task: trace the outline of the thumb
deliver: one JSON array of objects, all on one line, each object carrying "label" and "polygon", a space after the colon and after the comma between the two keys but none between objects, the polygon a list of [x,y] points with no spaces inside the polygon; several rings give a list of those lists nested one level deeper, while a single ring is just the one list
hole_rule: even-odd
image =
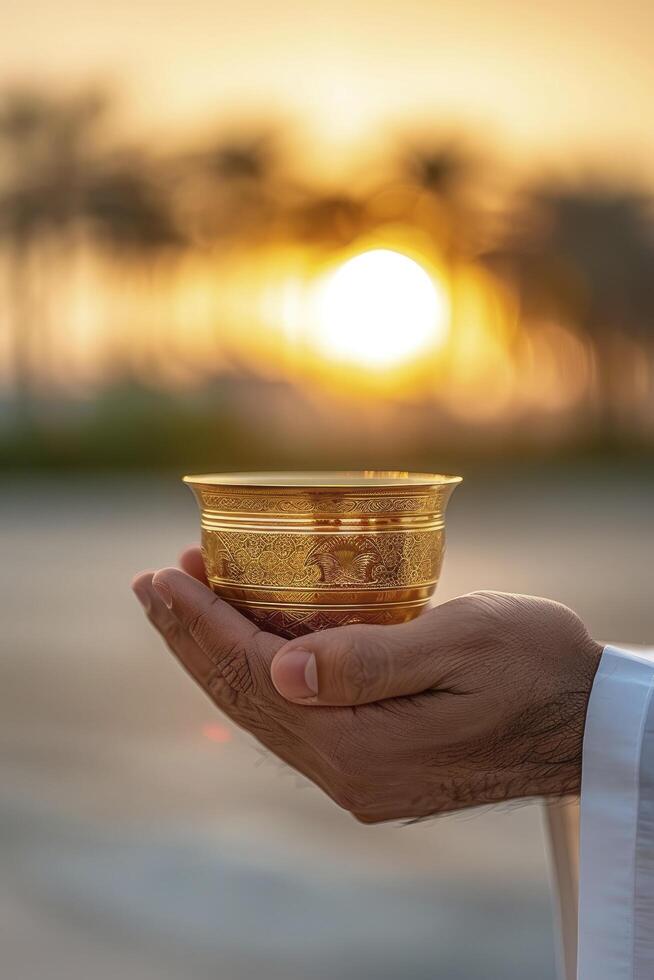
[{"label": "thumb", "polygon": [[278,650],[271,664],[272,681],[279,693],[290,700],[323,705],[356,705],[421,692],[437,684],[441,658],[434,655],[434,610],[409,623],[393,626],[356,625],[325,630],[294,639]]}]

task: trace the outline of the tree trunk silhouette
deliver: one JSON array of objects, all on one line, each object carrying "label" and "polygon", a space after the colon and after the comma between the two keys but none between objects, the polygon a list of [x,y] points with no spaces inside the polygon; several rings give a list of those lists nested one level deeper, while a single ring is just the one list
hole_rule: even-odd
[{"label": "tree trunk silhouette", "polygon": [[30,269],[31,249],[26,241],[13,240],[8,247],[8,288],[9,300],[8,304],[10,329],[10,353],[14,399],[14,410],[17,425],[24,429],[31,426],[33,419],[33,369],[35,318]]},{"label": "tree trunk silhouette", "polygon": [[596,399],[595,410],[595,438],[599,447],[607,450],[619,443],[622,435],[618,409],[622,389],[624,385],[623,368],[619,350],[612,335],[608,333],[596,334],[594,339],[595,357]]}]

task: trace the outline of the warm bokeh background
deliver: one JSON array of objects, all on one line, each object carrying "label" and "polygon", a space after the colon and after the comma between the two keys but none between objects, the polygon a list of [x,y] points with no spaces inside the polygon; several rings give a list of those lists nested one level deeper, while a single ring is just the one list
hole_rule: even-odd
[{"label": "warm bokeh background", "polygon": [[479,814],[408,828],[362,828],[258,754],[249,741],[215,716],[147,631],[127,589],[133,571],[170,562],[196,531],[194,504],[177,480],[182,471],[249,468],[376,467],[457,470],[467,479],[450,506],[450,550],[438,598],[482,587],[549,594],[576,607],[599,638],[645,643],[654,637],[650,579],[654,404],[654,133],[646,123],[654,94],[652,4],[553,1],[544,8],[511,0],[240,2],[117,0],[105,9],[77,0],[26,0],[3,13],[0,41],[0,433],[4,640],[0,671],[0,849],[8,864],[0,885],[4,960],[11,980],[110,978],[133,980],[387,978],[469,980],[553,979],[554,958],[538,807]]}]

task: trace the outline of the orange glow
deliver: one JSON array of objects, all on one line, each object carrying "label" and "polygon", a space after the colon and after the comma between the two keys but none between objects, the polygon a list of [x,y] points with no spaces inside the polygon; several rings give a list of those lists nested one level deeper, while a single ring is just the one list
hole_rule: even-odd
[{"label": "orange glow", "polygon": [[203,726],[202,731],[203,737],[214,743],[221,744],[229,743],[232,739],[232,733],[228,728],[218,723],[208,723]]},{"label": "orange glow", "polygon": [[[543,9],[509,0],[474,4],[409,0],[402,7],[363,0],[360,8],[335,0],[302,9],[289,0],[252,12],[237,6],[223,12],[198,0],[166,13],[156,34],[118,2],[102,21],[80,0],[57,7],[58,25],[69,42],[63,54],[56,32],[35,30],[34,0],[13,6],[0,46],[4,77],[0,92],[0,399],[9,406],[9,424],[0,427],[17,459],[93,454],[137,460],[138,425],[168,435],[143,451],[160,460],[176,452],[178,431],[207,437],[212,425],[225,457],[273,452],[267,439],[240,440],[266,423],[284,436],[290,458],[305,439],[314,452],[331,438],[333,456],[349,450],[352,411],[394,446],[405,421],[411,446],[465,442],[477,429],[511,436],[543,426],[566,437],[576,426],[593,441],[612,414],[617,430],[654,425],[651,269],[654,192],[647,165],[654,136],[641,122],[654,71],[645,55],[654,9],[638,0],[627,16],[616,5],[595,5],[593,44],[578,43],[588,34],[585,12],[560,0]],[[239,56],[215,58],[214,28],[219,20],[222,50]],[[134,422],[134,438],[121,439],[126,418]],[[106,90],[97,91],[90,78],[107,78]],[[53,439],[35,438],[40,425]]]},{"label": "orange glow", "polygon": [[[147,279],[86,254],[70,275],[56,270],[59,307],[70,311],[70,330],[54,333],[59,324],[53,319],[48,340],[53,355],[38,368],[53,390],[90,391],[101,386],[108,373],[126,366],[149,385],[191,389],[237,365],[246,365],[263,377],[291,382],[319,401],[321,390],[361,398],[390,396],[408,402],[427,399],[445,406],[453,417],[464,422],[496,423],[523,411],[557,413],[571,410],[585,398],[592,385],[591,355],[584,342],[565,325],[521,322],[514,297],[474,260],[461,261],[446,269],[426,251],[413,249],[410,233],[393,228],[391,233],[358,241],[349,249],[326,253],[307,245],[275,242],[222,254],[191,254]],[[643,368],[636,389],[648,386],[649,374]]]}]

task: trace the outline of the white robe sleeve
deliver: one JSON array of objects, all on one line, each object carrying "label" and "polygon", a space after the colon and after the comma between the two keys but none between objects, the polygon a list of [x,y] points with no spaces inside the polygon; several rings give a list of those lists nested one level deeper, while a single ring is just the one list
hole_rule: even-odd
[{"label": "white robe sleeve", "polygon": [[631,653],[608,647],[603,654],[590,697],[584,738],[581,797],[578,980],[654,980],[654,652]]}]

